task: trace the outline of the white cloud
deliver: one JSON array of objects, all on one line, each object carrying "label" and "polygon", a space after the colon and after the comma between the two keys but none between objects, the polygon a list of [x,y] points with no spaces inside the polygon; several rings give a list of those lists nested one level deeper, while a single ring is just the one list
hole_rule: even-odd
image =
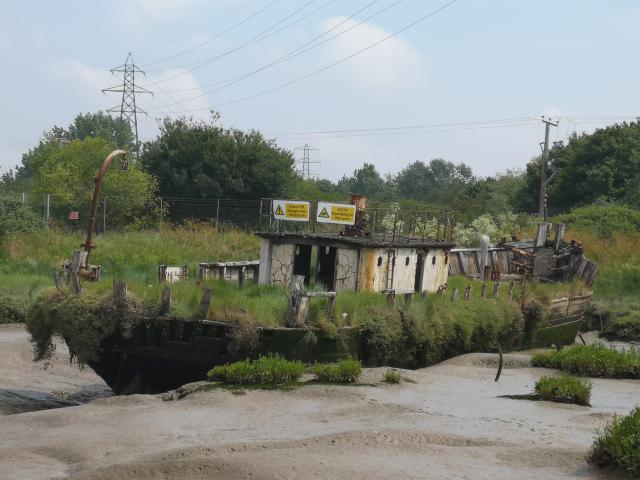
[{"label": "white cloud", "polygon": [[[424,82],[424,63],[419,51],[400,38],[393,37],[345,62],[338,68],[346,74],[345,78],[358,87],[364,87],[376,90],[395,90],[418,86]],[[331,61],[335,61],[360,50],[388,36],[390,33],[380,28],[366,23],[359,26],[325,44],[324,51],[326,58]],[[333,17],[323,22],[323,29],[328,29],[343,21],[345,17]],[[358,23],[354,20],[348,20],[339,27],[337,31],[344,31]]]}]

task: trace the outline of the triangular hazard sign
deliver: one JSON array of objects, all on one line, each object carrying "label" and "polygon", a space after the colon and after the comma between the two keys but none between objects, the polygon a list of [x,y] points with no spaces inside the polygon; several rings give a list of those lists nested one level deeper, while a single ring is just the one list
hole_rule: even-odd
[{"label": "triangular hazard sign", "polygon": [[318,215],[318,217],[325,218],[329,218],[329,215],[326,207],[324,207]]},{"label": "triangular hazard sign", "polygon": [[285,214],[280,205],[278,205],[275,211],[275,215],[279,215],[284,216]]}]

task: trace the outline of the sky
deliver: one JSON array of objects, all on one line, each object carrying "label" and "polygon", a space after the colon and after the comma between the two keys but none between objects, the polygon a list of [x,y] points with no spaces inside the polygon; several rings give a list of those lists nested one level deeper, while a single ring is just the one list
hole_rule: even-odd
[{"label": "sky", "polygon": [[137,95],[137,104],[148,113],[138,115],[140,139],[147,140],[157,136],[162,118],[185,115],[212,122],[211,109],[217,112],[224,127],[255,129],[301,158],[303,144],[311,145],[312,174],[335,181],[366,163],[373,163],[381,173],[394,173],[416,160],[439,158],[469,164],[477,175],[486,176],[522,167],[539,152],[544,133],[542,114],[559,120],[549,134],[552,141],[640,115],[640,63],[637,56],[640,4],[637,0],[310,0],[25,0],[4,3],[0,23],[0,57],[4,67],[0,82],[0,173],[19,164],[22,154],[37,143],[43,132],[56,125],[67,126],[79,112],[93,112],[120,105],[118,94],[100,92],[123,81],[109,70],[124,63],[130,51],[134,62],[146,75],[137,75],[136,84],[154,93]]}]

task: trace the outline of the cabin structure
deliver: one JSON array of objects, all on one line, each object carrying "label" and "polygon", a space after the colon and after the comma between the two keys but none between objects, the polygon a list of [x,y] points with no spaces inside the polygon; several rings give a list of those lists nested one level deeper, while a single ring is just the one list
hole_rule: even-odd
[{"label": "cabin structure", "polygon": [[450,242],[401,236],[375,235],[350,235],[343,233],[298,233],[261,232],[257,234],[262,238],[258,281],[260,285],[279,284],[289,286],[294,276],[304,276],[306,285],[312,282],[321,283],[327,290],[338,292],[347,290],[356,291],[385,292],[395,291],[400,293],[417,292],[435,292],[447,283],[449,271],[449,256],[454,244]]}]

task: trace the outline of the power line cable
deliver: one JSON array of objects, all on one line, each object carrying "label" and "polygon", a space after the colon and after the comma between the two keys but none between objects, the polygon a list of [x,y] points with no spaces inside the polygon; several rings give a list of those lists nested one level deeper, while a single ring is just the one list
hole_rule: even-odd
[{"label": "power line cable", "polygon": [[[320,43],[313,47],[300,51],[301,50],[339,27],[345,23],[351,20],[357,15],[379,1],[381,0],[372,0],[367,4],[322,33],[269,63],[252,71],[220,81],[209,83],[196,88],[182,89],[179,91],[191,91],[214,86],[224,85],[224,88],[238,81],[251,76],[270,67],[278,64],[295,57],[325,43],[330,40],[349,31],[367,21],[383,13],[392,7],[405,0],[398,0],[385,8],[366,18],[360,22],[346,30]],[[208,93],[219,90],[218,89],[208,91]]]},{"label": "power line cable", "polygon": [[[447,3],[417,19],[409,24],[377,41],[353,53],[312,72],[292,80],[254,94],[236,99],[215,106],[212,108],[218,108],[238,103],[262,96],[292,85],[309,78],[329,69],[345,62],[363,53],[404,32],[442,11],[457,2],[457,0],[452,0]],[[189,113],[205,109],[203,108],[180,112],[171,112],[174,113]]]},{"label": "power line cable", "polygon": [[220,23],[255,2],[257,0],[249,0],[241,5],[235,9],[209,23],[205,25],[180,36],[160,43],[152,46],[143,48],[135,51],[132,53],[139,53],[144,52],[166,46],[184,39],[208,28],[216,24]]},{"label": "power line cable", "polygon": [[[143,65],[144,68],[161,63],[194,50],[202,46],[231,32],[259,15],[279,1],[280,0],[272,0],[266,5],[252,14],[223,31],[218,33],[199,43],[194,46],[172,55],[147,64]],[[153,72],[155,70],[148,70],[149,72]]]}]

